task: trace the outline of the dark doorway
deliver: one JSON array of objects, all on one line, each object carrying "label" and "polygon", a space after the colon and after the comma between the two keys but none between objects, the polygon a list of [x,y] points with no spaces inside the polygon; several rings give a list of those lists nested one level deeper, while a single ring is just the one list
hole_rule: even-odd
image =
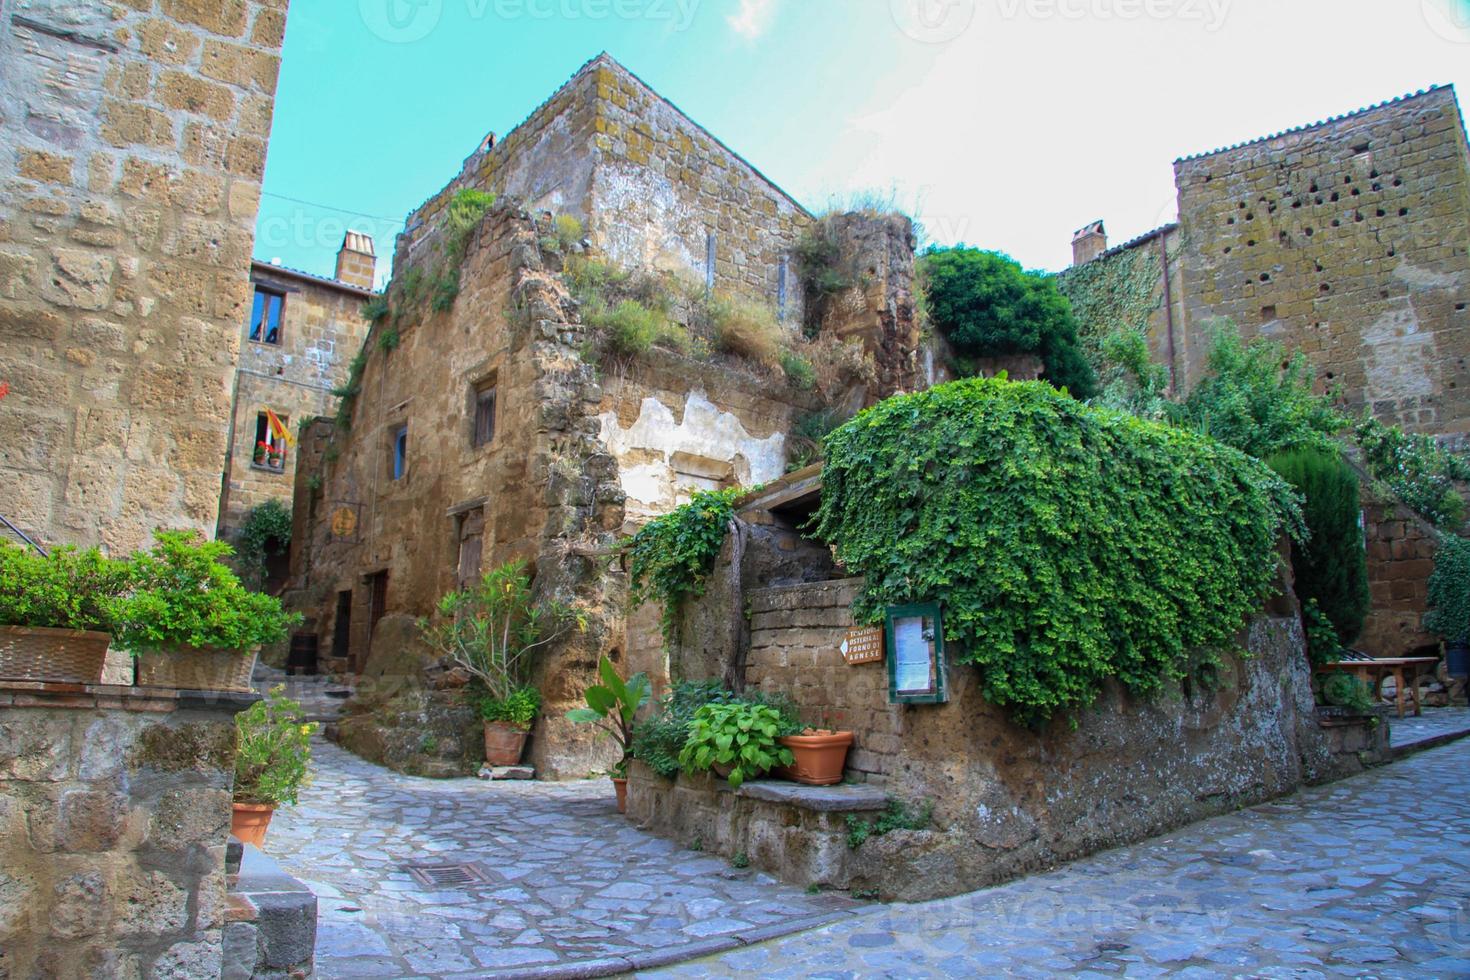
[{"label": "dark doorway", "polygon": [[351,614],[353,594],[351,590],[338,592],[332,647],[332,657],[339,659],[347,659],[350,653]]},{"label": "dark doorway", "polygon": [[375,630],[378,623],[386,612],[386,604],[388,585],[388,571],[380,571],[370,576],[371,596],[369,640]]}]

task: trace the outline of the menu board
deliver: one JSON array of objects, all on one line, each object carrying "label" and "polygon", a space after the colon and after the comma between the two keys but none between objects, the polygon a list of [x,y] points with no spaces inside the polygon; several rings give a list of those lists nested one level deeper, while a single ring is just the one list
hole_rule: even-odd
[{"label": "menu board", "polygon": [[889,608],[885,618],[885,631],[889,649],[890,703],[937,703],[947,701],[946,676],[940,609],[937,602]]}]

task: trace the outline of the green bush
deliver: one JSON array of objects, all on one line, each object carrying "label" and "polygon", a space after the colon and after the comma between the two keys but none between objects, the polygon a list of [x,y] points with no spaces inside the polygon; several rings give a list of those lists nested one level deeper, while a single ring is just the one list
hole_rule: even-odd
[{"label": "green bush", "polygon": [[922,830],[927,828],[932,820],[933,806],[931,802],[925,801],[913,806],[895,798],[889,798],[885,810],[874,820],[865,820],[853,814],[846,815],[846,824],[848,829],[847,840],[849,848],[856,849],[872,837],[880,837],[894,830]]},{"label": "green bush", "polygon": [[627,357],[634,357],[646,353],[667,331],[666,317],[660,312],[646,307],[637,301],[629,299],[621,302],[609,312],[589,318],[591,325],[605,332],[609,349],[612,353]]},{"label": "green bush", "polygon": [[1307,644],[1308,660],[1315,665],[1333,663],[1342,659],[1342,643],[1332,622],[1320,609],[1315,599],[1309,598],[1302,602],[1302,617]]},{"label": "green bush", "polygon": [[718,491],[695,492],[690,502],[644,525],[629,541],[629,609],[635,609],[651,599],[662,603],[663,636],[668,643],[674,642],[683,600],[703,596],[707,576],[723,544],[734,510],[734,502],[749,490],[737,487]]},{"label": "green bush", "polygon": [[1155,695],[1167,681],[1184,677],[1195,657],[1233,646],[1233,638],[1274,587],[1278,566],[1277,541],[1283,527],[1301,533],[1300,509],[1290,487],[1260,462],[1198,434],[1083,405],[1044,384],[973,379],[887,399],[829,434],[818,533],[835,546],[842,563],[866,579],[854,612],[859,622],[878,623],[886,606],[933,600],[942,601],[946,641],[981,672],[983,696],[1030,724],[1090,703],[1110,678],[1141,696]]},{"label": "green bush", "polygon": [[1347,673],[1334,671],[1325,675],[1320,682],[1320,689],[1322,700],[1329,705],[1346,709],[1358,714],[1366,714],[1373,710],[1376,705],[1372,689],[1367,683]]},{"label": "green bush", "polygon": [[507,723],[528,731],[540,710],[542,700],[540,692],[532,685],[516,689],[504,698],[497,698],[485,691],[479,692],[475,699],[475,707],[483,721]]},{"label": "green bush", "polygon": [[634,727],[631,754],[664,778],[673,778],[681,768],[678,757],[689,737],[690,726],[697,710],[709,703],[728,701],[733,697],[720,681],[689,682],[676,682],[660,701],[654,714]]},{"label": "green bush", "polygon": [[1396,426],[1386,426],[1366,412],[1356,425],[1354,434],[1370,473],[1396,498],[1437,527],[1452,530],[1463,525],[1466,514],[1466,504],[1453,482],[1470,480],[1470,459],[1440,447],[1430,436],[1406,434]]},{"label": "green bush", "polygon": [[1041,356],[1046,380],[1083,400],[1096,393],[1096,378],[1078,346],[1077,327],[1069,305],[1052,276],[1025,271],[1018,263],[1003,254],[959,246],[952,248],[929,248],[920,259],[920,280],[932,324],[947,339],[961,359],[1031,354]]},{"label": "green bush", "polygon": [[1470,540],[1452,536],[1444,539],[1436,551],[1434,568],[1428,582],[1428,602],[1429,610],[1424,619],[1425,628],[1439,635],[1450,645],[1470,642]]},{"label": "green bush", "polygon": [[276,686],[264,698],[236,716],[237,750],[233,798],[235,802],[270,806],[295,805],[300,789],[309,784],[310,738],[319,726],[306,720],[300,704],[284,696],[282,686]]},{"label": "green bush", "polygon": [[679,756],[679,762],[686,774],[707,771],[715,767],[728,768],[727,783],[734,788],[778,765],[790,765],[793,761],[792,751],[779,745],[778,738],[795,732],[788,721],[774,706],[741,701],[710,703],[697,709],[690,724],[690,734]]},{"label": "green bush", "polygon": [[791,351],[783,351],[780,355],[780,363],[788,381],[791,385],[799,390],[808,391],[815,387],[816,379],[815,369],[809,360]]},{"label": "green bush", "polygon": [[1303,514],[1310,537],[1293,548],[1292,561],[1296,593],[1302,602],[1314,602],[1335,629],[1342,646],[1350,646],[1360,635],[1370,607],[1368,575],[1362,528],[1358,479],[1337,449],[1312,447],[1270,457],[1267,464],[1303,495]]},{"label": "green bush", "polygon": [[118,603],[118,645],[134,651],[184,647],[240,651],[283,640],[291,627],[300,622],[300,614],[286,614],[277,598],[246,589],[237,576],[220,560],[232,554],[232,549],[222,542],[201,540],[189,531],[157,531],[155,546],[151,551],[137,554],[131,559],[131,592]]},{"label": "green bush", "polygon": [[127,562],[108,558],[95,548],[80,551],[70,547],[56,547],[47,556],[0,539],[0,624],[30,627],[112,632],[116,624],[118,601],[130,586],[131,568]]}]

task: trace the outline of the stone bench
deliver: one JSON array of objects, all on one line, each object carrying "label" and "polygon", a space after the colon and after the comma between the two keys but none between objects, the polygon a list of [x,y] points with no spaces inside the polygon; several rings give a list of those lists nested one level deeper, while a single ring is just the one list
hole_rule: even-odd
[{"label": "stone bench", "polygon": [[855,869],[855,852],[847,845],[849,815],[870,819],[887,807],[887,797],[881,789],[864,784],[817,787],[770,779],[747,782],[737,790],[707,774],[664,779],[636,760],[630,769],[627,816],[640,828],[675,840],[688,847],[729,858],[744,853],[750,864],[790,883],[849,889]]},{"label": "stone bench", "polygon": [[318,911],[316,898],[306,885],[285,872],[276,862],[251,845],[231,839],[227,849],[228,890],[223,938],[224,953],[221,980],[269,980],[313,976]]}]

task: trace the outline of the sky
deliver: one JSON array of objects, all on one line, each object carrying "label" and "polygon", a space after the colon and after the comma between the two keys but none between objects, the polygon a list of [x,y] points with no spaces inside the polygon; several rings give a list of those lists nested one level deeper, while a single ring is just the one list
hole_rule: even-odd
[{"label": "sky", "polygon": [[1455,84],[1463,104],[1470,90],[1470,0],[291,0],[254,256],[329,276],[345,229],[365,231],[377,240],[380,281],[388,275],[393,240],[407,214],[448,182],[488,131],[505,136],[590,58],[605,50],[813,211],[877,196],[920,220],[927,241],[1003,250],[1030,268],[1058,270],[1069,265],[1072,233],[1100,218],[1116,244],[1176,218],[1173,160],[1337,115],[1437,84]]}]

